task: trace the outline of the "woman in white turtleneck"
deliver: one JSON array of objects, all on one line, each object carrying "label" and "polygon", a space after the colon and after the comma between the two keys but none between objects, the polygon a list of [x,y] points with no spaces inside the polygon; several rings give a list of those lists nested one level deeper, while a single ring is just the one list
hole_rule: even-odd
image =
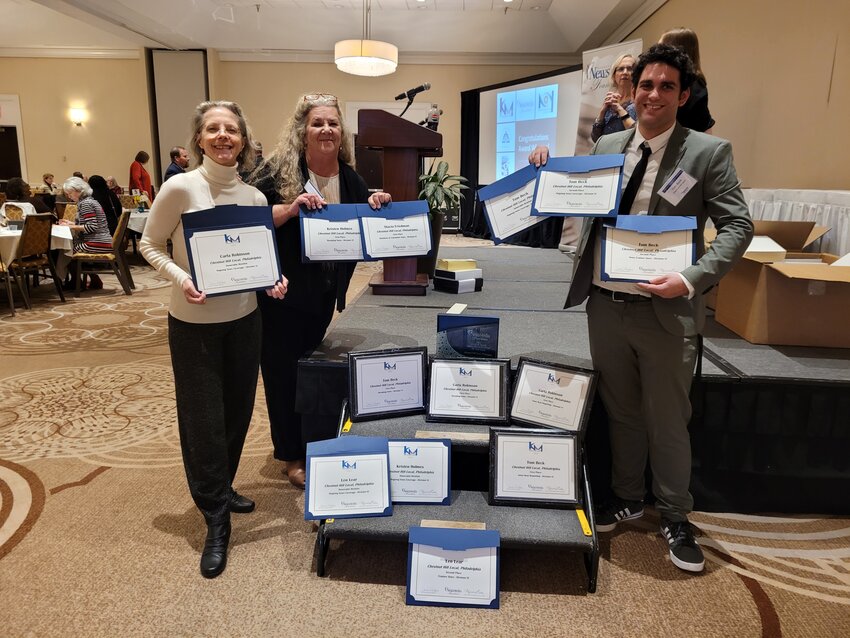
[{"label": "woman in white turtleneck", "polygon": [[[173,282],[169,310],[169,338],[176,393],[178,425],[186,475],[193,500],[206,519],[207,534],[200,565],[202,575],[211,579],[223,571],[226,564],[231,512],[247,513],[254,509],[254,501],[236,493],[232,487],[253,410],[260,358],[261,328],[255,293],[249,292],[207,298],[192,282],[181,218],[181,214],[228,204],[265,207],[267,199],[256,189],[241,182],[236,171],[250,168],[255,154],[248,127],[240,107],[234,102],[204,102],[195,109],[191,149],[200,165],[196,170],[177,175],[164,184],[152,207],[141,242],[141,252],[148,262]],[[285,277],[266,293],[271,297],[284,298],[287,282]],[[170,238],[174,250],[170,257],[165,246]]]}]

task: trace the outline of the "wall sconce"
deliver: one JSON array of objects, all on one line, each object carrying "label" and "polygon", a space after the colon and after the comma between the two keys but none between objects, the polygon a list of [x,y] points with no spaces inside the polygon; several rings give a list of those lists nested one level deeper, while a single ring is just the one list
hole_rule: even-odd
[{"label": "wall sconce", "polygon": [[80,108],[70,108],[69,113],[69,119],[78,127],[83,125],[89,118],[89,114],[86,108],[78,107]]}]

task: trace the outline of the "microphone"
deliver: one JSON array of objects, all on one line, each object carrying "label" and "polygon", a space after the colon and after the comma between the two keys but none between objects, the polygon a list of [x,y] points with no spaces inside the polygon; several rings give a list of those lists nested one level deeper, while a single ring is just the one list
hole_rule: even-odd
[{"label": "microphone", "polygon": [[411,89],[404,93],[399,94],[395,98],[395,100],[401,100],[405,99],[412,100],[414,96],[422,92],[427,91],[431,88],[431,84],[426,82],[421,85]]}]

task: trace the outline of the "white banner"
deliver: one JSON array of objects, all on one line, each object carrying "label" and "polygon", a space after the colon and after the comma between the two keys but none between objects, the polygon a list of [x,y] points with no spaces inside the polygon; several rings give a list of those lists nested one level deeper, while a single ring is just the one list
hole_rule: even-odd
[{"label": "white banner", "polygon": [[588,155],[593,145],[590,137],[593,122],[600,110],[605,95],[610,89],[610,68],[618,56],[624,53],[630,53],[636,60],[643,50],[643,40],[639,39],[583,52],[582,74],[582,92],[576,143],[574,156]]}]

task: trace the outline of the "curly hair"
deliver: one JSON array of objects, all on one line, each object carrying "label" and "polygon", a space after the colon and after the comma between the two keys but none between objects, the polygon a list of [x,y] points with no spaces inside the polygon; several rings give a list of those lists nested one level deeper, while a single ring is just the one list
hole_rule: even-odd
[{"label": "curly hair", "polygon": [[189,147],[198,166],[203,163],[203,153],[199,145],[205,113],[214,108],[223,108],[229,110],[236,116],[243,140],[243,147],[237,157],[237,164],[241,170],[249,170],[254,167],[256,146],[251,130],[241,108],[237,103],[229,101],[206,101],[199,104],[195,109],[192,120],[192,132]]},{"label": "curly hair", "polygon": [[665,44],[654,44],[648,50],[640,55],[634,67],[632,77],[633,86],[638,87],[642,73],[647,65],[658,63],[665,64],[679,71],[680,92],[689,89],[693,83],[696,76],[690,57],[680,48]]},{"label": "curly hair", "polygon": [[304,181],[300,167],[300,159],[306,154],[306,131],[310,113],[315,106],[331,106],[335,108],[339,117],[341,140],[338,156],[339,160],[354,168],[353,146],[336,97],[324,94],[306,94],[299,97],[292,115],[282,130],[275,148],[262,165],[255,170],[249,180],[254,181],[260,172],[273,176],[275,180],[275,187],[281,196],[284,203],[292,203],[303,191]]}]

